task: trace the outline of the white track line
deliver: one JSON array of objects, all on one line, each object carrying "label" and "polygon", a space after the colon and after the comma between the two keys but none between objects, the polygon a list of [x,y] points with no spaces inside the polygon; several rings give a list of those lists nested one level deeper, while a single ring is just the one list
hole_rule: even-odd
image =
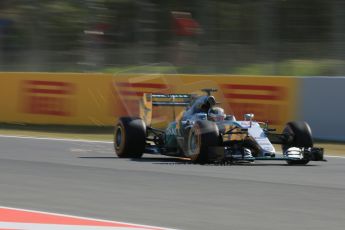
[{"label": "white track line", "polygon": [[46,229],[53,230],[141,230],[143,229],[128,227],[111,227],[95,226],[75,225],[52,224],[47,224],[31,223],[27,223],[7,222],[0,222],[0,229],[4,229],[8,230],[12,229],[33,230],[48,230]]},{"label": "white track line", "polygon": [[30,136],[14,135],[0,135],[0,138],[11,138],[24,139],[41,140],[61,141],[70,142],[77,142],[94,143],[104,143],[111,144],[114,142],[108,141],[101,141],[93,140],[77,139],[69,138],[71,139],[65,138],[57,138],[39,137]]},{"label": "white track line", "polygon": [[[64,138],[57,138],[39,137],[30,136],[12,135],[0,135],[0,138],[12,138],[23,139],[40,140],[59,141],[70,142],[74,142],[93,143],[98,143],[113,144],[113,142],[111,141],[104,141],[90,140],[80,139],[76,139],[70,138],[72,139]],[[345,156],[326,155],[325,156],[325,157],[334,158],[345,159]]]},{"label": "white track line", "polygon": [[329,155],[325,155],[325,157],[334,158],[336,158],[345,159],[345,157],[343,156],[337,156]]}]

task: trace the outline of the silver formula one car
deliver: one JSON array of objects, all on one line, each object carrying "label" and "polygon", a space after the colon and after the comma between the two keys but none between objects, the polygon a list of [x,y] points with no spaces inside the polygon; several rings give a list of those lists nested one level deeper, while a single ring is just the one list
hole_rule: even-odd
[{"label": "silver formula one car", "polygon": [[[115,126],[114,144],[116,153],[120,158],[140,158],[145,153],[158,154],[189,158],[192,162],[201,164],[210,163],[221,163],[252,162],[256,160],[284,160],[291,165],[304,165],[311,161],[324,161],[322,148],[314,148],[310,126],[305,121],[296,121],[288,122],[282,133],[275,133],[274,129],[269,128],[267,123],[254,121],[254,114],[244,114],[244,120],[239,121],[232,115],[226,115],[211,94],[216,89],[203,89],[206,95],[198,96],[190,94],[144,94],[140,107],[141,117],[120,117]],[[186,107],[180,116],[170,123],[165,130],[156,129],[151,126],[152,106],[171,106],[174,114],[174,107],[179,106]],[[272,144],[281,144],[283,154],[278,155]]]}]

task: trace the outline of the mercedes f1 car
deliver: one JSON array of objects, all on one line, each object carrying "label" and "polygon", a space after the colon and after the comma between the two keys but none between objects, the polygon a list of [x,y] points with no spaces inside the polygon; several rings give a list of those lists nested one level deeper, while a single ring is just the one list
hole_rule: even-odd
[{"label": "mercedes f1 car", "polygon": [[[266,122],[258,122],[254,120],[254,114],[245,114],[243,120],[237,121],[234,115],[225,114],[223,108],[219,107],[212,93],[216,89],[202,89],[207,94],[199,96],[191,94],[144,94],[140,106],[140,117],[120,117],[115,126],[114,145],[117,156],[121,158],[140,158],[144,153],[159,154],[170,156],[189,158],[192,162],[202,164],[220,162],[234,163],[239,162],[252,162],[256,160],[283,160],[292,165],[304,165],[311,161],[324,161],[323,149],[314,147],[310,127],[305,121],[292,121],[287,123],[282,133],[276,133],[275,129],[270,128]],[[179,106],[185,107],[184,111],[163,130],[152,127],[152,106],[171,106],[174,112],[174,107]],[[280,144],[282,148],[282,154],[277,154],[273,144]]]}]

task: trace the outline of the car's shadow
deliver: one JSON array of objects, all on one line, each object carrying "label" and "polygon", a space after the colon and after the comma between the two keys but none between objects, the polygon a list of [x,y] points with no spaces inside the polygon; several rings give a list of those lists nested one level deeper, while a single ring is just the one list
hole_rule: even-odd
[{"label": "car's shadow", "polygon": [[118,159],[131,161],[140,162],[152,163],[157,164],[161,163],[162,164],[192,164],[191,161],[185,158],[169,157],[152,157],[132,158],[119,158],[115,156],[80,156],[77,158],[82,159]]},{"label": "car's shadow", "polygon": [[282,161],[282,162],[273,161],[268,163],[266,162],[261,161],[251,162],[219,162],[203,164],[199,164],[191,162],[190,160],[185,158],[171,157],[152,157],[132,158],[126,159],[122,158],[106,156],[81,156],[77,158],[84,159],[119,159],[137,162],[149,163],[159,165],[183,165],[216,166],[240,166],[255,167],[266,166],[264,167],[272,166],[276,166],[299,167],[311,167],[320,166],[318,165],[310,164],[310,163],[306,165],[289,165],[286,163]]},{"label": "car's shadow", "polygon": [[190,160],[185,158],[171,157],[144,157],[142,158],[134,158],[130,159],[131,161],[148,163],[157,164],[182,164],[193,164]]},{"label": "car's shadow", "polygon": [[144,158],[133,159],[129,159],[132,161],[139,162],[150,163],[158,165],[186,165],[207,166],[242,166],[255,167],[266,166],[264,167],[271,166],[277,166],[298,167],[310,167],[319,166],[317,165],[310,164],[306,165],[289,165],[286,163],[282,161],[282,162],[273,161],[269,163],[260,161],[252,162],[218,162],[203,164],[194,163],[189,160],[185,158],[178,158],[170,157],[172,158],[164,157],[147,157],[149,158],[142,157]]},{"label": "car's shadow", "polygon": [[116,157],[106,157],[102,156],[104,157],[100,156],[96,157],[90,156],[92,157],[88,156],[81,156],[77,158],[84,159],[119,159]]},{"label": "car's shadow", "polygon": [[267,167],[268,166],[278,166],[295,167],[309,167],[320,166],[318,165],[313,165],[309,164],[305,165],[289,165],[286,163],[276,163],[278,162],[268,163],[255,162],[253,163],[233,163],[230,165],[235,166],[249,166],[254,167],[263,166]]}]

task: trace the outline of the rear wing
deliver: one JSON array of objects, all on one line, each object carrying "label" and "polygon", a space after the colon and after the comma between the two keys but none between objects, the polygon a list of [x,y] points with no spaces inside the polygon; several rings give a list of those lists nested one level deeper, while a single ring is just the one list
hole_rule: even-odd
[{"label": "rear wing", "polygon": [[160,94],[144,93],[143,97],[140,103],[140,108],[139,113],[140,111],[140,116],[145,122],[147,126],[150,126],[152,121],[152,110],[153,106],[163,106],[172,107],[172,112],[175,119],[175,111],[174,107],[185,107],[189,105],[193,99],[195,95],[191,94]]}]

